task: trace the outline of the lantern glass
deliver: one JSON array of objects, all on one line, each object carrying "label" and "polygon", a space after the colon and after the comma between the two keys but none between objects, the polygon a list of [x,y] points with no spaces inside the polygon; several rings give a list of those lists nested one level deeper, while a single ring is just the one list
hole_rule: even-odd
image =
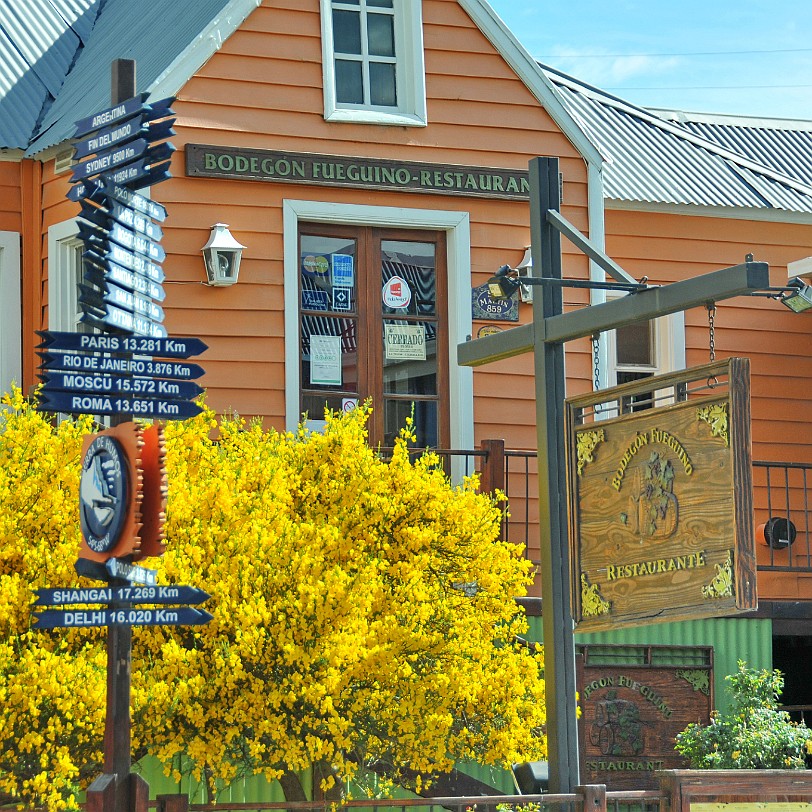
[{"label": "lantern glass", "polygon": [[217,223],[213,227],[208,241],[202,250],[206,269],[208,284],[214,286],[225,286],[237,283],[242,252],[245,247],[235,240],[228,229],[228,225],[223,223]]}]

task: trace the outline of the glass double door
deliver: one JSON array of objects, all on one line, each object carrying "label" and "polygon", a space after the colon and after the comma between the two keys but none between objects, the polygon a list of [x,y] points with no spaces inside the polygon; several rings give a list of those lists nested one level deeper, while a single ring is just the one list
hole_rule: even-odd
[{"label": "glass double door", "polygon": [[300,378],[300,407],[310,420],[322,420],[324,409],[347,410],[369,398],[374,406],[369,428],[371,444],[390,447],[409,416],[413,416],[418,447],[448,447],[448,367],[447,300],[445,235],[441,232],[392,230],[363,227],[302,225],[299,236]]}]

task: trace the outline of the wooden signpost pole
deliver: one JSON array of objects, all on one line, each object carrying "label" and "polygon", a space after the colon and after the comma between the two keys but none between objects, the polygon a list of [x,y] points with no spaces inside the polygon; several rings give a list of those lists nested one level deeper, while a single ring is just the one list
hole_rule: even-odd
[{"label": "wooden signpost pole", "polygon": [[576,689],[574,655],[574,626],[570,605],[570,567],[564,431],[565,395],[564,342],[733,297],[767,289],[770,285],[768,264],[752,261],[685,281],[646,290],[605,303],[563,313],[561,291],[562,273],[560,239],[562,233],[621,284],[632,279],[606,255],[593,248],[560,214],[558,158],[534,158],[530,163],[530,212],[532,253],[548,282],[529,280],[540,287],[533,299],[533,322],[458,345],[458,362],[465,366],[477,366],[533,350],[534,355],[539,471],[539,517],[543,612],[543,633],[547,702],[547,727],[550,781],[549,788],[552,793],[571,793],[579,784],[579,748],[576,720]]},{"label": "wooden signpost pole", "polygon": [[[89,812],[147,812],[148,788],[140,776],[131,775],[131,669],[132,625],[113,623],[107,627],[107,690],[104,741],[104,772],[88,789],[88,803],[90,807],[94,787],[101,781],[105,790],[100,797],[101,809],[89,808]],[[117,105],[136,95],[136,65],[134,60],[116,59],[111,63],[111,105]],[[127,416],[115,415],[111,417],[111,426],[119,425],[127,420]],[[127,580],[113,578],[110,583],[112,588],[127,585]],[[127,609],[131,604],[118,603],[110,605],[110,609]],[[110,785],[114,788],[112,792],[106,788]],[[136,783],[141,791],[136,793]]]}]

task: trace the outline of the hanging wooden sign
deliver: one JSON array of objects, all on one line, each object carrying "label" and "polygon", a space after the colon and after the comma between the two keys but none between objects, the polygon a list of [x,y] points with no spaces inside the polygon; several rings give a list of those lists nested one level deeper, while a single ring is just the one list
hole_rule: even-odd
[{"label": "hanging wooden sign", "polygon": [[748,359],[733,359],[664,376],[653,377],[567,400],[567,438],[571,552],[573,561],[572,610],[578,631],[610,630],[620,623],[647,623],[729,615],[757,607],[753,520]]}]

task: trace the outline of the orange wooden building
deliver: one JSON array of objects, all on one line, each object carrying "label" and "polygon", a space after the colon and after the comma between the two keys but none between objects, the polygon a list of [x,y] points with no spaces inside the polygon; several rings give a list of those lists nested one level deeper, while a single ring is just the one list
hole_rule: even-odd
[{"label": "orange wooden building", "polygon": [[[110,62],[120,57],[137,61],[137,92],[177,99],[172,178],[151,192],[170,212],[164,227],[166,327],[171,335],[202,337],[210,348],[201,359],[208,403],[219,411],[261,417],[269,426],[294,428],[305,413],[315,426],[325,404],[337,410],[372,397],[371,442],[387,445],[414,408],[420,444],[464,450],[498,438],[510,449],[535,449],[533,360],[525,355],[471,370],[456,364],[456,346],[470,337],[531,320],[530,304],[497,305],[481,289],[500,264],[520,265],[529,242],[528,161],[538,155],[560,159],[563,215],[633,276],[662,285],[742,263],[748,253],[770,265],[773,286],[787,283],[787,264],[812,254],[812,173],[802,157],[812,146],[812,124],[693,119],[641,110],[539,66],[483,0],[198,0],[190,4],[87,0],[59,43],[72,42],[61,63],[45,22],[32,22],[36,47],[16,79],[20,92],[0,100],[5,131],[0,166],[0,386],[16,380],[28,391],[37,381],[36,329],[76,330],[82,262],[75,203],[68,201],[73,121],[110,106]],[[774,298],[748,297],[721,302],[712,319],[704,307],[601,338],[596,349],[586,338],[566,346],[567,390],[573,395],[626,380],[738,354],[752,359],[753,459],[781,464],[790,482],[797,541],[784,551],[759,545],[759,614],[759,635],[788,638],[789,653],[812,651],[812,542],[805,470],[812,464],[812,315],[793,313]],[[201,252],[214,223],[225,223],[245,249],[236,285],[208,286]],[[757,470],[757,524],[788,507]],[[575,280],[599,277],[585,255],[564,239],[564,276]],[[565,308],[601,302],[606,292],[565,289]],[[529,555],[538,558],[533,499],[516,495],[530,527]],[[726,651],[726,665],[743,652]],[[534,466],[524,478],[535,488]]]}]

